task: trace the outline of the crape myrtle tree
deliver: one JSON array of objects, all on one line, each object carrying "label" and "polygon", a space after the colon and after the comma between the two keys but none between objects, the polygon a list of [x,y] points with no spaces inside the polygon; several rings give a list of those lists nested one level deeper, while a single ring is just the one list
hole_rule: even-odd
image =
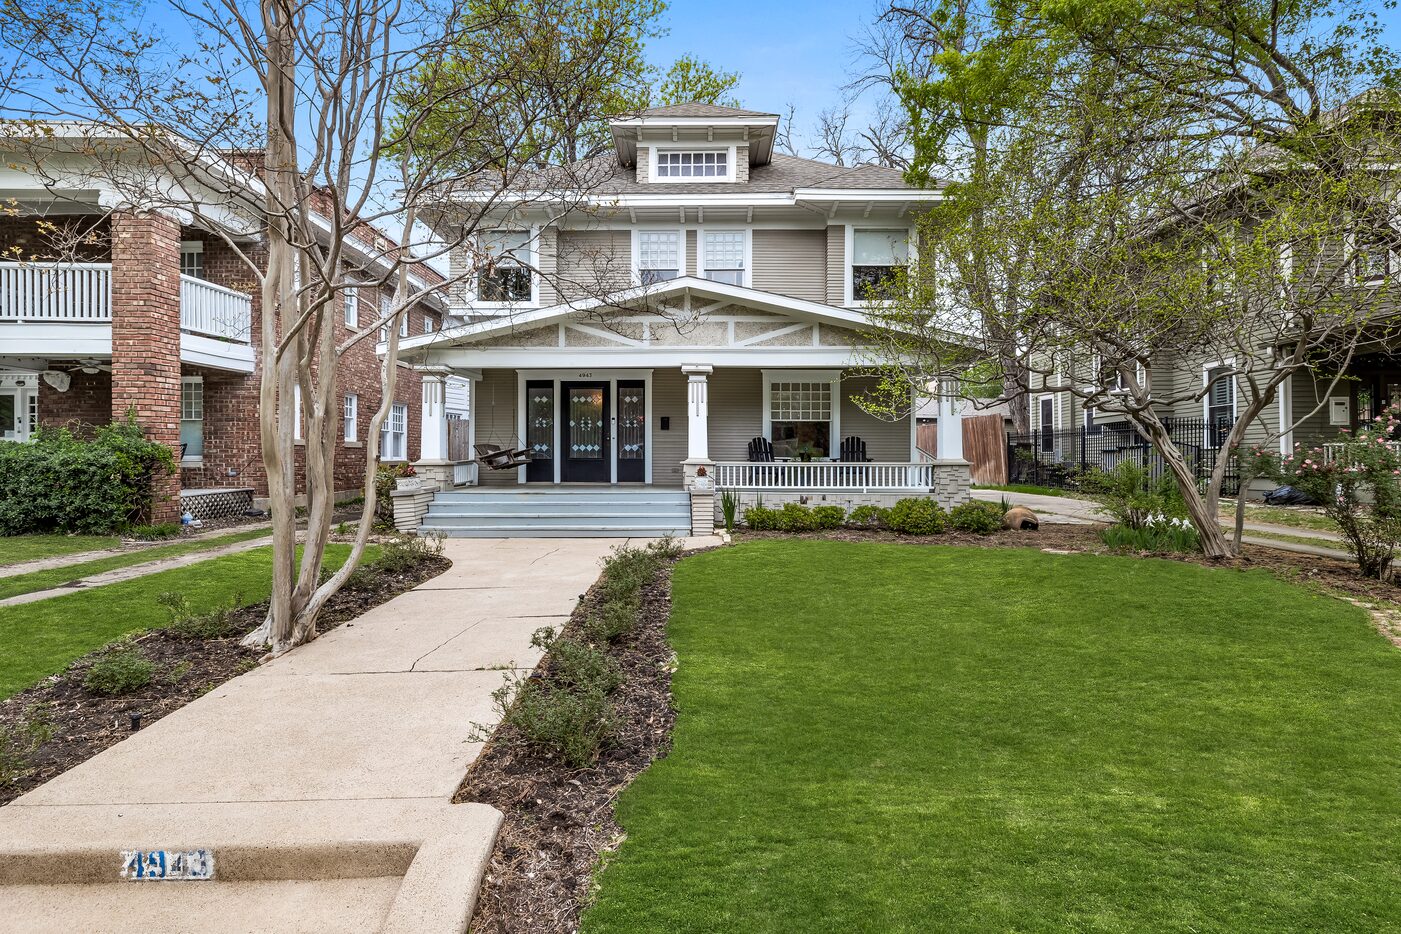
[{"label": "crape myrtle tree", "polygon": [[[2,84],[8,157],[57,190],[88,186],[107,190],[118,207],[163,213],[212,231],[240,257],[261,298],[259,397],[262,457],[268,478],[273,524],[273,571],[270,615],[250,640],[277,654],[315,637],[318,613],[360,561],[374,518],[379,429],[394,398],[400,317],[432,287],[410,274],[470,240],[507,191],[521,204],[519,179],[558,152],[563,129],[542,130],[564,99],[586,120],[602,114],[610,104],[588,62],[606,62],[612,36],[605,30],[576,37],[577,66],[560,75],[542,75],[508,45],[474,40],[538,27],[514,1],[473,0],[471,18],[458,6],[419,5],[409,0],[180,0],[153,4],[63,0],[6,0],[0,8],[0,37],[16,62]],[[366,437],[362,517],[348,561],[321,580],[334,503],[333,463],[340,410],[336,388],[342,362],[355,344],[385,338],[380,360],[381,398]],[[337,325],[347,266],[355,270],[355,285],[393,292],[389,305],[350,334]],[[425,236],[418,215],[465,181],[483,197],[459,209],[456,240]],[[590,182],[564,168],[551,176],[555,187],[528,195],[558,206],[585,196]],[[307,526],[301,557],[296,554],[295,435],[305,442]],[[452,52],[466,42],[479,51],[470,72],[451,69]],[[449,105],[459,117],[446,125],[436,117]],[[160,21],[185,38],[151,29]],[[75,187],[75,171],[93,176]]]},{"label": "crape myrtle tree", "polygon": [[[1233,456],[1254,425],[1270,444],[1297,422],[1263,425],[1260,418],[1286,380],[1305,374],[1322,379],[1315,412],[1356,353],[1382,339],[1389,302],[1385,257],[1401,246],[1395,166],[1399,164],[1394,54],[1382,44],[1378,17],[1390,4],[1008,2],[935,4],[929,23],[976,19],[981,43],[972,52],[944,52],[936,59],[935,80],[914,81],[903,93],[916,127],[916,157],[939,165],[950,140],[966,136],[969,121],[988,130],[950,199],[921,224],[919,269],[876,304],[877,336],[889,407],[932,378],[998,381],[1009,401],[1035,390],[1069,394],[1106,415],[1119,415],[1152,441],[1181,492],[1206,554],[1220,558],[1237,550],[1217,522],[1221,490]],[[1224,379],[1234,383],[1238,419],[1201,443],[1175,443],[1169,428],[1174,414],[1203,411],[1203,402]],[[1041,63],[1036,80],[1011,85],[998,64],[1013,51]],[[1220,446],[1215,464],[1201,465],[1202,449]],[[1180,378],[1207,363],[1215,364],[1201,380]],[[954,135],[921,131],[952,122]]]}]

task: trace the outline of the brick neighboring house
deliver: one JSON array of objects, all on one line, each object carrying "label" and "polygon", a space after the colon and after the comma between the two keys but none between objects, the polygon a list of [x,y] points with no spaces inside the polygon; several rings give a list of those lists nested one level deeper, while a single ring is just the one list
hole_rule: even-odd
[{"label": "brick neighboring house", "polygon": [[[0,228],[0,438],[23,442],[39,427],[68,426],[81,434],[132,411],[148,436],[182,452],[180,473],[170,478],[156,507],[156,521],[170,521],[184,508],[203,518],[263,504],[268,492],[260,451],[258,417],[261,301],[248,267],[219,235],[160,213],[107,209],[97,191],[56,191],[14,165],[0,172],[13,206]],[[374,340],[364,340],[343,358],[336,392],[341,409],[335,465],[337,495],[352,496],[362,489],[366,432],[380,397],[380,361]],[[395,405],[382,433],[381,461],[412,461],[419,458],[422,388],[419,372],[401,364],[396,380]],[[345,294],[328,321],[347,333],[377,318],[389,292],[367,284]],[[434,296],[409,309],[401,334],[418,336],[441,328],[446,308]],[[373,274],[376,254],[388,244],[346,240],[347,279]],[[257,260],[265,260],[260,230],[250,229],[239,245]],[[433,269],[420,265],[412,275],[419,286],[443,281]],[[298,491],[303,491],[302,455],[298,453]],[[79,247],[59,250],[55,243],[67,241]]]}]

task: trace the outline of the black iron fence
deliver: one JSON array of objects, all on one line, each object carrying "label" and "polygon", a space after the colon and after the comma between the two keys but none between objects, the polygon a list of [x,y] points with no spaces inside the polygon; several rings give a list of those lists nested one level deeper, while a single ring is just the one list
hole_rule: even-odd
[{"label": "black iron fence", "polygon": [[[1111,470],[1124,461],[1135,463],[1156,480],[1167,471],[1164,460],[1149,439],[1127,422],[1116,422],[1072,429],[1037,430],[1024,434],[1011,434],[1008,438],[1008,482],[1078,490],[1088,475]],[[1222,423],[1198,419],[1165,419],[1170,437],[1200,481],[1208,480],[1221,454],[1221,442],[1226,433]],[[1239,482],[1237,466],[1233,461],[1227,468],[1222,489],[1223,495],[1235,495]]]}]

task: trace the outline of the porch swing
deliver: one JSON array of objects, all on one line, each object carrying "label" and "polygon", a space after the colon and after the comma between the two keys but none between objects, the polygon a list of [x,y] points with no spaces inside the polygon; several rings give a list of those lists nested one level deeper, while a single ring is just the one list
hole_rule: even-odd
[{"label": "porch swing", "polygon": [[496,402],[495,397],[496,388],[494,383],[491,388],[492,397],[490,405],[493,414],[492,421],[493,427],[491,443],[475,443],[473,447],[477,457],[475,462],[494,471],[501,470],[512,470],[530,463],[532,459],[531,450],[519,446],[517,438],[512,434],[509,444],[495,443],[500,437],[494,428],[498,423],[495,417]]}]

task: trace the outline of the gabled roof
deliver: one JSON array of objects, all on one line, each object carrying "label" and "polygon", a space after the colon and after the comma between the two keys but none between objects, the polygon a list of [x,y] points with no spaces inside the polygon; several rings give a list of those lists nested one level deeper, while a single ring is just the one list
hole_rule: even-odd
[{"label": "gabled roof", "polygon": [[690,276],[684,276],[651,285],[631,287],[611,294],[483,320],[401,340],[400,347],[406,359],[412,358],[413,352],[470,344],[505,333],[541,327],[582,316],[591,311],[615,306],[624,308],[647,301],[689,297],[729,303],[782,314],[798,319],[855,328],[869,326],[871,321],[865,313],[774,293]]},{"label": "gabled roof", "polygon": [[599,181],[593,191],[599,194],[735,194],[741,192],[790,193],[800,189],[872,190],[907,189],[914,191],[898,169],[874,165],[840,166],[800,157],[775,153],[768,164],[750,166],[748,182],[638,182],[634,169],[622,165],[610,154],[595,157],[580,166],[580,175],[596,179],[604,172],[610,173]]}]

